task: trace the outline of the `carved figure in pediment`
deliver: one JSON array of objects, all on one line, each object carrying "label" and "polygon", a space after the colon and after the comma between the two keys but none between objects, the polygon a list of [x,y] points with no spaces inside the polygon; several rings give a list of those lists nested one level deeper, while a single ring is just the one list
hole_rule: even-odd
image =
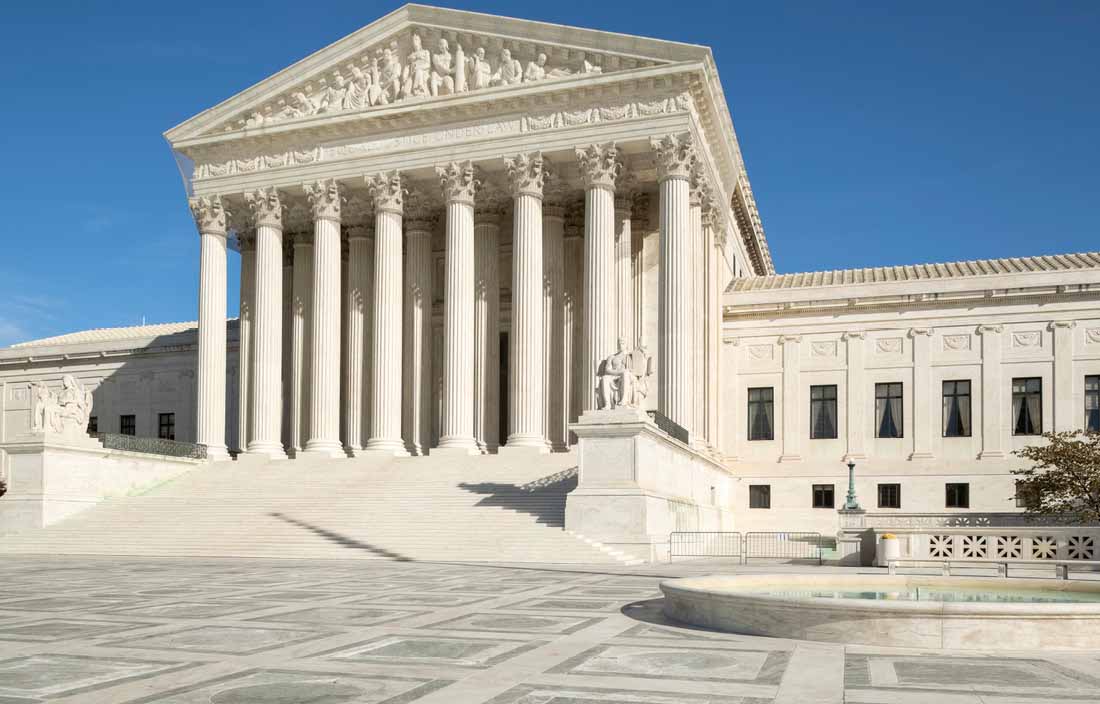
[{"label": "carved figure in pediment", "polygon": [[348,83],[346,89],[341,105],[341,110],[361,110],[369,105],[368,93],[370,80],[369,74],[365,73],[357,66],[350,67],[351,79]]},{"label": "carved figure in pediment", "polygon": [[338,70],[333,75],[333,85],[328,86],[322,94],[318,112],[338,112],[342,109],[344,98],[347,92],[347,81]]},{"label": "carved figure in pediment", "polygon": [[528,82],[532,82],[544,79],[548,75],[545,67],[547,59],[546,54],[540,52],[536,59],[528,63],[524,75],[524,81]]},{"label": "carved figure in pediment", "polygon": [[486,88],[490,86],[492,79],[492,69],[490,64],[486,57],[486,53],[484,47],[479,47],[472,56],[468,59],[470,78],[469,82],[473,90]]},{"label": "carved figure in pediment", "polygon": [[292,94],[291,99],[284,112],[287,117],[293,118],[306,116],[314,114],[316,108],[304,92],[299,91]]},{"label": "carved figure in pediment", "polygon": [[523,74],[521,65],[519,61],[512,58],[510,50],[502,49],[500,57],[500,64],[496,72],[492,75],[491,85],[514,85],[523,81]]},{"label": "carved figure in pediment", "polygon": [[381,77],[381,85],[382,89],[379,104],[387,104],[397,100],[401,93],[402,87],[402,81],[404,73],[397,53],[395,44],[391,43],[389,47],[384,48],[380,65]]},{"label": "carved figure in pediment", "polygon": [[244,125],[247,127],[256,127],[260,126],[264,123],[265,119],[261,113],[255,111],[250,114]]},{"label": "carved figure in pediment", "polygon": [[384,88],[382,84],[381,70],[379,64],[379,60],[376,56],[370,62],[368,75],[369,79],[368,84],[367,95],[368,103],[373,106],[387,102]]},{"label": "carved figure in pediment", "polygon": [[447,40],[440,38],[438,45],[438,51],[432,55],[431,65],[432,69],[430,79],[430,89],[432,96],[445,95],[454,93],[455,82],[454,77],[453,58]]},{"label": "carved figure in pediment", "polygon": [[412,38],[413,51],[408,55],[408,63],[403,70],[403,94],[405,98],[425,96],[431,93],[429,84],[432,58],[429,51],[423,48],[422,41],[419,34],[414,34]]}]

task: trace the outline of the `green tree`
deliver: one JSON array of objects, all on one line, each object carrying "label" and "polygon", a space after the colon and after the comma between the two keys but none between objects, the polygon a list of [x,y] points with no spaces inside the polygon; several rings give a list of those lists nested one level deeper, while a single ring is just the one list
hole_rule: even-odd
[{"label": "green tree", "polygon": [[1043,434],[1046,444],[1028,446],[1015,451],[1014,455],[1032,461],[1032,467],[1012,471],[1019,478],[1017,484],[1018,494],[1027,498],[1026,509],[1029,513],[1048,515],[1059,514],[1084,522],[1100,522],[1100,433],[1075,431]]}]

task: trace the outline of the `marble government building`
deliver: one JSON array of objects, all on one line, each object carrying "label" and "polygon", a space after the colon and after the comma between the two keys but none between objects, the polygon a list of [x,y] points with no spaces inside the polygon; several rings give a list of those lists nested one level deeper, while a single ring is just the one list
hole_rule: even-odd
[{"label": "marble government building", "polygon": [[[527,465],[567,454],[581,458],[577,493],[614,513],[622,492],[668,503],[666,528],[835,531],[850,461],[856,463],[859,496],[868,511],[921,514],[1017,512],[1012,452],[1045,431],[1100,428],[1100,253],[1087,253],[804,273],[777,273],[711,51],[706,47],[409,4],[173,128],[165,135],[185,171],[200,266],[198,322],[86,331],[0,349],[0,381],[4,386],[0,442],[10,441],[27,412],[27,384],[72,374],[93,391],[93,430],[201,443],[213,460],[338,463],[361,457],[459,457],[499,455]],[[628,476],[612,477],[578,444],[639,436]],[[630,395],[601,399],[599,377],[619,359],[629,367]],[[239,319],[227,320],[227,269],[240,266]],[[598,456],[618,462],[620,445]]]}]

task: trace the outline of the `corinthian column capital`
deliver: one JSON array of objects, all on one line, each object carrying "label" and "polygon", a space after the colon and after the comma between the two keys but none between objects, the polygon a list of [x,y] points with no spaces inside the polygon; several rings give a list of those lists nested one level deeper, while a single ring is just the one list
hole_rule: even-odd
[{"label": "corinthian column capital", "polygon": [[690,179],[696,156],[694,140],[690,133],[668,134],[662,137],[651,139],[651,146],[656,154],[656,161],[659,180],[674,179]]},{"label": "corinthian column capital", "polygon": [[189,206],[200,234],[216,234],[225,235],[227,231],[228,212],[224,208],[221,197],[217,195],[209,196],[193,197],[189,199]]},{"label": "corinthian column capital", "polygon": [[544,186],[549,179],[541,150],[534,152],[517,154],[513,157],[506,157],[504,161],[508,176],[508,183],[511,194],[515,197],[526,195],[542,198]]},{"label": "corinthian column capital", "polygon": [[255,226],[267,226],[282,229],[283,225],[283,212],[285,207],[282,203],[280,195],[275,187],[267,187],[244,193],[245,200],[251,212]]},{"label": "corinthian column capital", "polygon": [[479,175],[472,161],[452,162],[444,166],[436,167],[436,172],[440,180],[443,198],[446,203],[464,203],[473,205],[476,193],[482,184]]},{"label": "corinthian column capital", "polygon": [[404,207],[404,197],[406,190],[403,186],[402,177],[399,171],[389,171],[367,176],[365,180],[374,205],[375,213],[386,212],[402,214]]},{"label": "corinthian column capital", "polygon": [[303,188],[313,210],[313,217],[318,220],[323,219],[339,222],[341,215],[341,205],[344,200],[339,183],[334,179],[323,179],[313,182],[304,184]]},{"label": "corinthian column capital", "polygon": [[584,147],[580,147],[575,150],[585,188],[602,188],[614,191],[616,186],[616,182],[622,169],[622,161],[616,143],[610,142],[603,144],[591,144]]}]

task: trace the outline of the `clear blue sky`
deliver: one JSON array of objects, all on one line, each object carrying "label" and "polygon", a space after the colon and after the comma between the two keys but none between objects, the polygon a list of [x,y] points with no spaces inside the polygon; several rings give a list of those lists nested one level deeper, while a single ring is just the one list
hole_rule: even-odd
[{"label": "clear blue sky", "polygon": [[[485,0],[442,5],[709,45],[713,48],[778,270],[798,271],[1100,249],[1100,1],[1043,2],[678,2],[559,0],[534,4]],[[183,186],[162,132],[397,7],[401,3],[328,0],[324,3],[131,0],[66,1],[6,3],[0,28],[0,64],[6,68],[0,129],[4,247],[0,265],[0,344],[85,328],[195,319],[198,238],[186,207]],[[236,277],[231,273],[229,298],[235,299]]]}]

